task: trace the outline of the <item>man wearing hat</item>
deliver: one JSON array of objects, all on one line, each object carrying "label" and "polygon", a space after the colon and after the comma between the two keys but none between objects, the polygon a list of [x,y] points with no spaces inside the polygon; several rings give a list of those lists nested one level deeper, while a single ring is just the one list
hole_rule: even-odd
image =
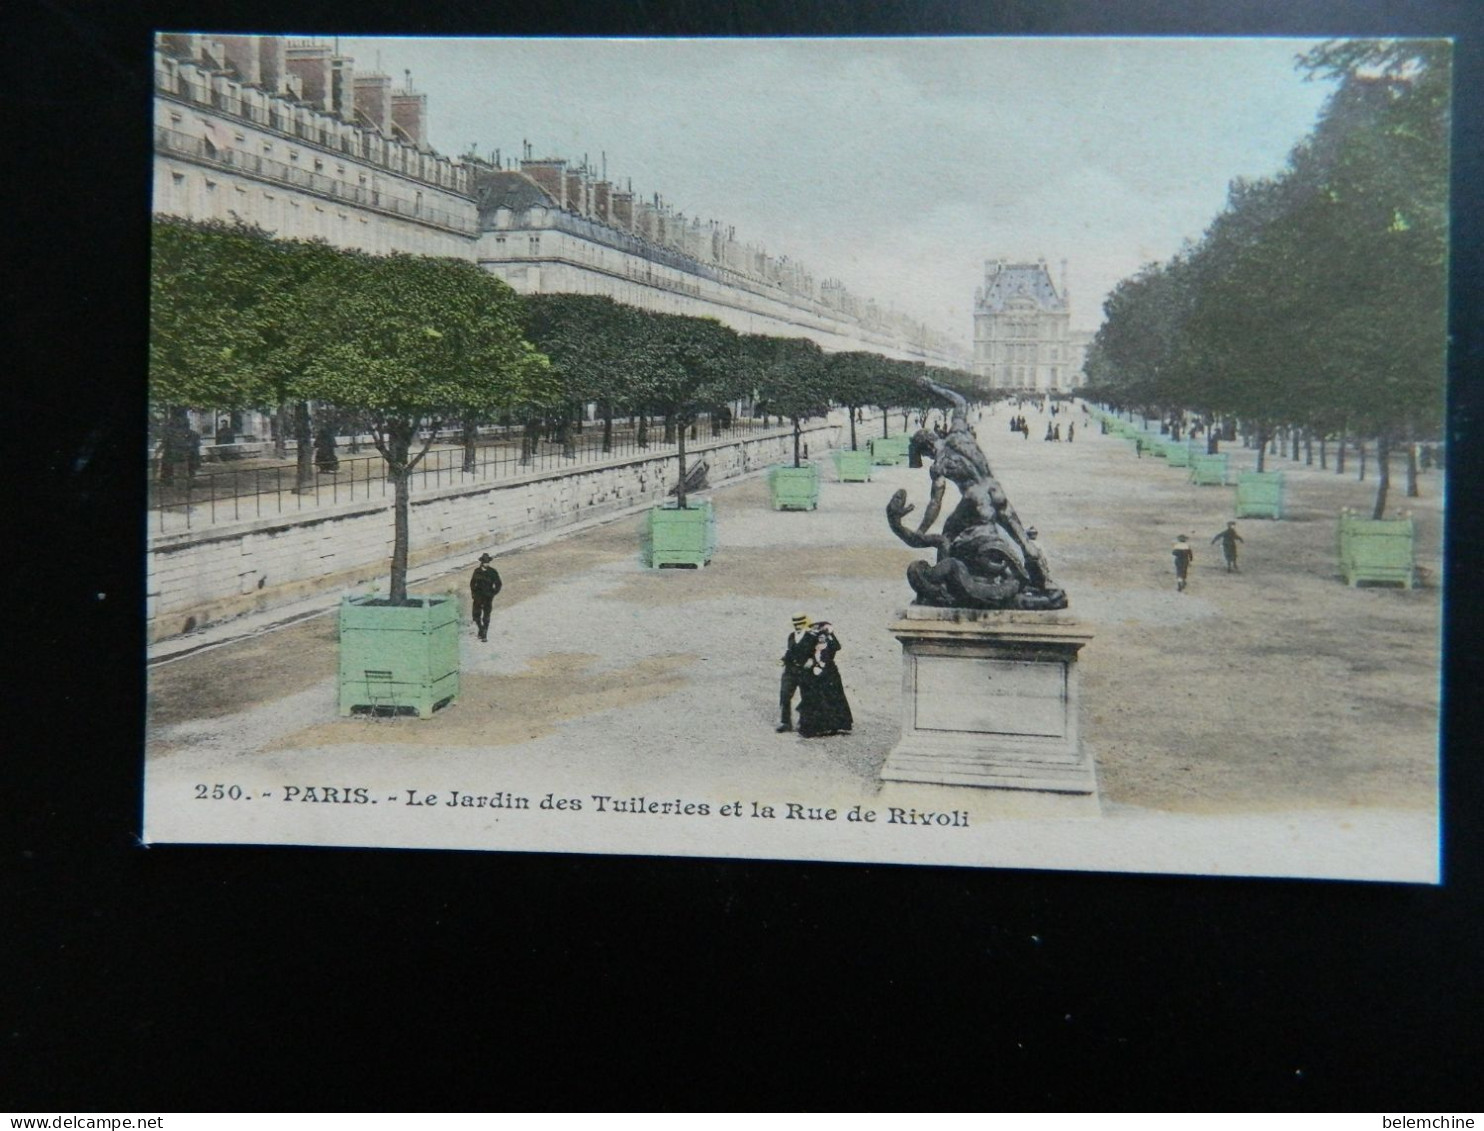
[{"label": "man wearing hat", "polygon": [[1187,584],[1189,567],[1193,559],[1193,548],[1189,545],[1188,536],[1184,534],[1179,534],[1171,548],[1177,580],[1177,591],[1185,591]]},{"label": "man wearing hat", "polygon": [[493,600],[503,587],[499,572],[489,564],[493,558],[487,553],[482,553],[479,559],[480,564],[473,572],[470,582],[473,610],[473,617],[480,641],[486,641]]},{"label": "man wearing hat", "polygon": [[793,630],[787,638],[784,655],[780,661],[783,667],[780,683],[780,723],[776,729],[780,733],[792,731],[792,701],[805,667],[812,657],[815,641],[814,634],[809,631],[812,623],[807,615],[801,612],[794,615],[792,619]]}]

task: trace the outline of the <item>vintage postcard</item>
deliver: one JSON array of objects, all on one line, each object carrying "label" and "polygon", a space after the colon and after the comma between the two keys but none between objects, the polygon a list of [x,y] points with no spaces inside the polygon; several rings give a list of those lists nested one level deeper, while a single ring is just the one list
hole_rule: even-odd
[{"label": "vintage postcard", "polygon": [[626,854],[1438,882],[1449,134],[1451,43],[1439,40],[985,38],[628,40],[368,38],[162,31],[154,44],[145,841]]}]

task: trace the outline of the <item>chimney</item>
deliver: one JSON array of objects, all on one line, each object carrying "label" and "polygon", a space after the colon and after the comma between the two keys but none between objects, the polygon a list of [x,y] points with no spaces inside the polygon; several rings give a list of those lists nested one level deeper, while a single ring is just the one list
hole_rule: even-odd
[{"label": "chimney", "polygon": [[344,122],[355,122],[354,67],[354,61],[350,58],[336,55],[331,59],[331,103],[332,111]]},{"label": "chimney", "polygon": [[284,94],[288,76],[286,58],[286,41],[281,36],[256,36],[258,55],[258,72],[262,88],[272,94]]},{"label": "chimney", "polygon": [[420,151],[427,152],[429,148],[426,137],[427,95],[404,91],[390,93],[390,113],[392,122]]},{"label": "chimney", "polygon": [[243,83],[257,86],[261,85],[260,62],[258,48],[258,37],[242,35],[225,35],[217,37],[223,47],[226,63],[236,74],[239,80]]},{"label": "chimney", "polygon": [[593,212],[596,219],[601,223],[611,225],[613,221],[611,206],[611,183],[605,180],[593,184]]},{"label": "chimney", "polygon": [[162,53],[177,59],[191,61],[196,60],[195,35],[180,33],[158,33],[156,39],[157,48]]},{"label": "chimney", "polygon": [[288,72],[299,79],[302,100],[321,110],[333,111],[332,52],[328,46],[308,43],[289,44],[286,51],[286,59]]},{"label": "chimney", "polygon": [[612,192],[611,201],[611,216],[615,225],[625,230],[632,231],[634,226],[633,195],[632,191]]},{"label": "chimney", "polygon": [[583,189],[582,178],[579,172],[575,170],[565,171],[566,206],[580,212],[586,211],[583,207]]},{"label": "chimney", "polygon": [[566,209],[568,202],[566,190],[567,186],[567,177],[565,171],[566,161],[561,159],[543,159],[539,160],[523,159],[520,166],[520,171],[536,183],[552,197],[558,208]]},{"label": "chimney", "polygon": [[368,123],[387,137],[391,132],[391,79],[386,75],[375,74],[353,77],[353,95],[355,111]]}]

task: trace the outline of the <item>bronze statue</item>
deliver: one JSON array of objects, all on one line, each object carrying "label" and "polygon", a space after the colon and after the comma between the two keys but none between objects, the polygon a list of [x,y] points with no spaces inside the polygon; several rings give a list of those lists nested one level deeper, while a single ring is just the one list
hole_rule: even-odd
[{"label": "bronze statue", "polygon": [[[919,605],[981,609],[1066,609],[1067,595],[1051,580],[1043,554],[1034,541],[1035,531],[1025,529],[996,478],[968,425],[964,397],[924,379],[926,385],[954,405],[946,436],[922,428],[911,442],[911,465],[921,467],[923,456],[930,456],[931,498],[916,531],[903,525],[902,518],[916,508],[908,504],[906,490],[898,490],[885,508],[893,532],[909,546],[937,549],[937,562],[916,561],[906,573]],[[939,514],[948,481],[958,486],[961,498],[938,534],[928,533]]]}]

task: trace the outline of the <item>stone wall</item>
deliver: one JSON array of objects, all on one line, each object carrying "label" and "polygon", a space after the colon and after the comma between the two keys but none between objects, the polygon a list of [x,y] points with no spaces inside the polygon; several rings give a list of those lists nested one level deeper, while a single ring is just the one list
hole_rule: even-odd
[{"label": "stone wall", "polygon": [[[389,499],[316,508],[288,521],[279,517],[215,526],[209,530],[157,536],[150,541],[147,571],[147,622],[151,642],[309,597],[385,586],[392,549],[393,513]],[[413,494],[410,516],[410,566],[416,568],[604,516],[618,516],[662,501],[676,481],[679,464],[673,453],[619,460],[614,463]],[[709,480],[714,486],[792,459],[792,435],[784,433],[755,439],[688,443],[688,458],[704,459],[710,466]],[[842,419],[804,429],[814,459],[848,439],[848,424]],[[880,417],[858,426],[858,436],[872,436]]]}]

